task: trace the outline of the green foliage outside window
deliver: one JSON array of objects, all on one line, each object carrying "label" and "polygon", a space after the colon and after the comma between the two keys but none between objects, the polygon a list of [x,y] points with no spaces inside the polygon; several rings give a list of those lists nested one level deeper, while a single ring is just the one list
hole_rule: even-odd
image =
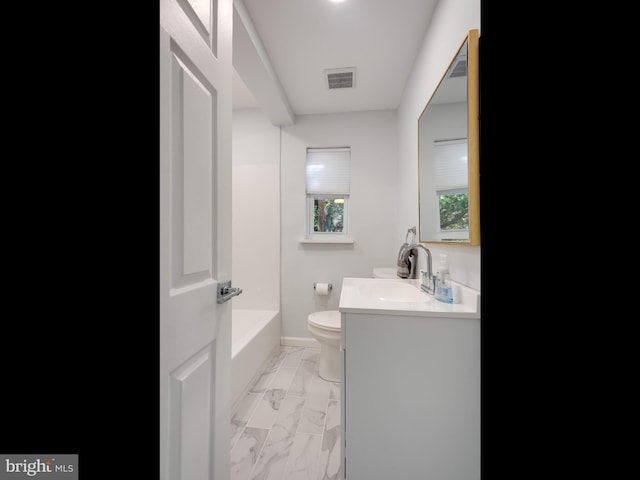
[{"label": "green foliage outside window", "polygon": [[441,230],[468,230],[469,226],[468,194],[465,193],[461,194],[439,195],[439,201]]},{"label": "green foliage outside window", "polygon": [[314,202],[314,232],[343,232],[343,227],[344,203],[338,203],[333,199],[316,199]]}]

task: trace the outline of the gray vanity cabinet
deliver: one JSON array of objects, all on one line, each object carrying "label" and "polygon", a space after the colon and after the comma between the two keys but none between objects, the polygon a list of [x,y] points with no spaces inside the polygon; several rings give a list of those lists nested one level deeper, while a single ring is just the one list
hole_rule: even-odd
[{"label": "gray vanity cabinet", "polygon": [[480,319],[408,315],[391,315],[387,313],[351,313],[342,311],[342,343],[343,367],[341,403],[342,478],[348,480],[384,480],[391,479],[414,480],[435,479],[476,480],[480,478]]}]

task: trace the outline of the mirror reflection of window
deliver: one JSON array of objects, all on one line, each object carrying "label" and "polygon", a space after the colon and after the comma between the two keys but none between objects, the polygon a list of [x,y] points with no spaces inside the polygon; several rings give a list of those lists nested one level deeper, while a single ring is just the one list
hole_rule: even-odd
[{"label": "mirror reflection of window", "polygon": [[468,238],[469,228],[468,194],[467,175],[467,138],[455,138],[453,139],[438,139],[434,141],[434,173],[438,216],[440,241],[460,241]]},{"label": "mirror reflection of window", "polygon": [[467,239],[469,234],[468,188],[460,189],[437,190],[439,222],[441,241],[462,241]]},{"label": "mirror reflection of window", "polygon": [[462,186],[466,187],[468,183],[467,150],[467,138],[458,138],[456,139],[436,139],[434,142],[434,168],[435,184],[436,188],[449,188]]}]

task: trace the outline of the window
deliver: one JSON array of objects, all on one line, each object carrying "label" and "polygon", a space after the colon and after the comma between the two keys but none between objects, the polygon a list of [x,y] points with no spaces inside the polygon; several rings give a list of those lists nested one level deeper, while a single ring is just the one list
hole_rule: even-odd
[{"label": "window", "polygon": [[437,190],[437,195],[439,206],[438,212],[439,218],[440,233],[442,241],[461,241],[468,239],[469,225],[468,192],[468,188],[459,188],[460,189]]},{"label": "window", "polygon": [[438,202],[439,230],[440,241],[463,241],[468,238],[469,232],[468,186],[467,167],[467,138],[440,140],[434,141],[434,154],[436,197]]},{"label": "window", "polygon": [[341,147],[339,148],[308,148],[306,163],[306,194],[307,198],[306,239],[319,239],[333,237],[347,237],[348,229],[348,204],[350,189],[350,147]]}]

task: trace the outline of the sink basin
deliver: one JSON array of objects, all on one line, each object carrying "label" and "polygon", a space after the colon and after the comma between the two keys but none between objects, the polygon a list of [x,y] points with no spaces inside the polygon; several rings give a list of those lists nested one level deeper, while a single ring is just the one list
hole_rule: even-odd
[{"label": "sink basin", "polygon": [[380,301],[395,302],[424,302],[430,300],[430,297],[410,283],[390,282],[385,282],[383,283],[366,283],[359,286],[359,290],[361,294],[372,297]]},{"label": "sink basin", "polygon": [[339,311],[344,313],[357,314],[404,315],[424,317],[457,318],[480,318],[480,292],[452,280],[458,294],[453,296],[458,302],[449,304],[435,300],[434,296],[421,290],[419,279],[407,279],[363,278],[347,277],[343,278],[339,306]]}]

